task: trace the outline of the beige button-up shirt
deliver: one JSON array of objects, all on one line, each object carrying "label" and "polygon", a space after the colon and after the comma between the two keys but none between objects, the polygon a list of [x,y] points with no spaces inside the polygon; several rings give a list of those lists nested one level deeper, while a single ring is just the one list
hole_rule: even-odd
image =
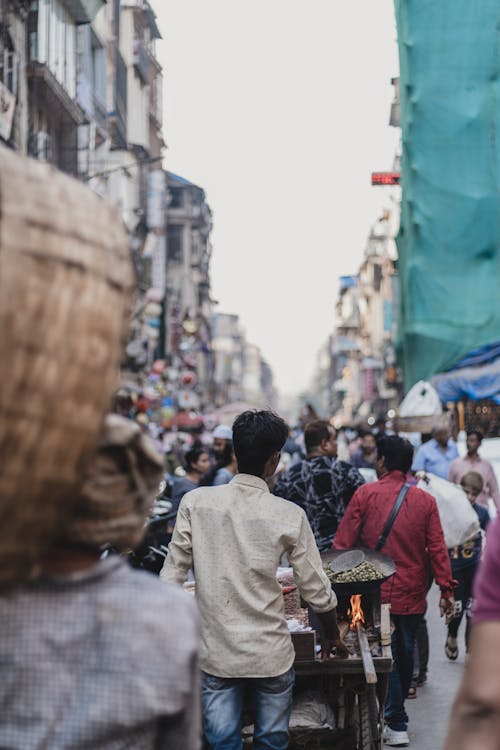
[{"label": "beige button-up shirt", "polygon": [[196,580],[196,592],[202,623],[201,667],[207,673],[221,677],[232,678],[243,677],[252,678],[277,676],[287,671],[294,662],[294,651],[284,615],[284,601],[276,573],[282,554],[287,552],[300,593],[316,612],[331,611],[338,603],[325,573],[309,523],[303,510],[294,504],[271,495],[264,480],[251,475],[237,474],[228,485],[195,489],[184,496],[180,505],[168,556],[160,577],[182,584],[189,569],[193,566]]}]

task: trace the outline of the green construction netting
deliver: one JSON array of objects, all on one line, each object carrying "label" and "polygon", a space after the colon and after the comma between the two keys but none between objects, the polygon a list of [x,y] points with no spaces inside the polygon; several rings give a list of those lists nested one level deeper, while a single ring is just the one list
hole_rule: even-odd
[{"label": "green construction netting", "polygon": [[395,0],[400,64],[401,121],[403,144],[402,175],[403,194],[400,232],[397,241],[400,260],[401,299],[399,345],[407,386],[447,369],[471,350],[500,339],[500,225],[499,180],[500,156],[500,0]]}]

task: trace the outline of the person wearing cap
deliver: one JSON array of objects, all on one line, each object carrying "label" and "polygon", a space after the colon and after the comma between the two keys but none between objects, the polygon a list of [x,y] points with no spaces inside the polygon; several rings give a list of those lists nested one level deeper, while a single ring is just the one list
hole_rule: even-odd
[{"label": "person wearing cap", "polygon": [[53,750],[84,748],[143,750],[199,750],[201,731],[198,664],[198,617],[194,601],[175,585],[166,586],[150,573],[133,569],[116,554],[101,560],[101,548],[106,542],[122,552],[138,545],[161,477],[163,460],[136,423],[113,414],[107,418],[103,439],[77,497],[73,499],[69,521],[61,526],[59,539],[39,562],[39,576],[28,584],[21,585],[0,594],[0,748],[49,748]]},{"label": "person wearing cap", "polygon": [[200,484],[207,486],[218,486],[226,484],[230,482],[237,472],[237,463],[234,452],[232,440],[233,436],[232,429],[224,425],[220,425],[215,428],[213,435],[213,453],[217,463]]},{"label": "person wearing cap", "polygon": [[232,431],[231,427],[224,425],[219,425],[214,429],[213,436],[213,446],[212,448],[214,456],[217,462],[222,457],[226,449],[228,443],[232,443]]}]

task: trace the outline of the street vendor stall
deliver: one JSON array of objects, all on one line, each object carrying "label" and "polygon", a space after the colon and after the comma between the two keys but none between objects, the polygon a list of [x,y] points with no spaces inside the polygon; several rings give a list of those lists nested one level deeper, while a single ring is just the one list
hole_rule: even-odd
[{"label": "street vendor stall", "polygon": [[[337,615],[342,636],[352,655],[347,659],[330,659],[322,662],[319,654],[306,649],[301,641],[315,642],[315,632],[306,630],[291,635],[296,649],[295,671],[296,675],[295,700],[306,691],[312,691],[331,707],[334,718],[329,727],[300,726],[295,723],[293,712],[290,730],[290,748],[335,748],[339,750],[378,750],[382,748],[383,710],[392,663],[389,605],[381,604],[380,591],[381,583],[395,573],[395,564],[386,555],[369,550],[361,550],[358,559],[362,561],[350,570],[336,575],[329,570],[330,564],[346,553],[332,550],[321,554],[338,599]],[[287,619],[295,615],[287,612]]]},{"label": "street vendor stall", "polygon": [[[331,550],[321,554],[323,564],[337,597],[337,617],[342,638],[351,652],[348,658],[321,659],[321,636],[319,622],[301,599],[293,577],[293,568],[279,568],[277,574],[284,600],[284,609],[296,655],[294,663],[295,677],[294,698],[290,723],[290,750],[382,750],[383,712],[389,677],[392,667],[391,638],[389,605],[381,603],[381,584],[396,572],[394,561],[382,553],[362,548],[347,551],[353,564],[336,566],[336,561],[346,560],[346,551]],[[245,750],[251,750],[253,731],[252,704],[245,705],[242,731]],[[184,590],[196,595],[196,581],[184,582]]]}]

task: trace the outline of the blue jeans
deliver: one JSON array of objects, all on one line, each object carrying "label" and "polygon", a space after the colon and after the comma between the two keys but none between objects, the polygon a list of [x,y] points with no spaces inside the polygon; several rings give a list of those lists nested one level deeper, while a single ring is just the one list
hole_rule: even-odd
[{"label": "blue jeans", "polygon": [[294,673],[293,668],[278,677],[260,678],[221,678],[202,672],[202,700],[205,737],[212,750],[242,750],[242,718],[245,695],[250,695],[255,716],[253,750],[286,750],[288,746],[288,727],[292,705],[292,695],[294,683]]},{"label": "blue jeans", "polygon": [[393,663],[393,668],[389,676],[388,691],[385,706],[385,720],[389,727],[396,731],[406,731],[408,726],[408,716],[405,709],[405,702],[411,683],[413,668],[413,656],[416,634],[422,615],[392,615],[391,620],[394,626],[391,638],[391,643]]}]

